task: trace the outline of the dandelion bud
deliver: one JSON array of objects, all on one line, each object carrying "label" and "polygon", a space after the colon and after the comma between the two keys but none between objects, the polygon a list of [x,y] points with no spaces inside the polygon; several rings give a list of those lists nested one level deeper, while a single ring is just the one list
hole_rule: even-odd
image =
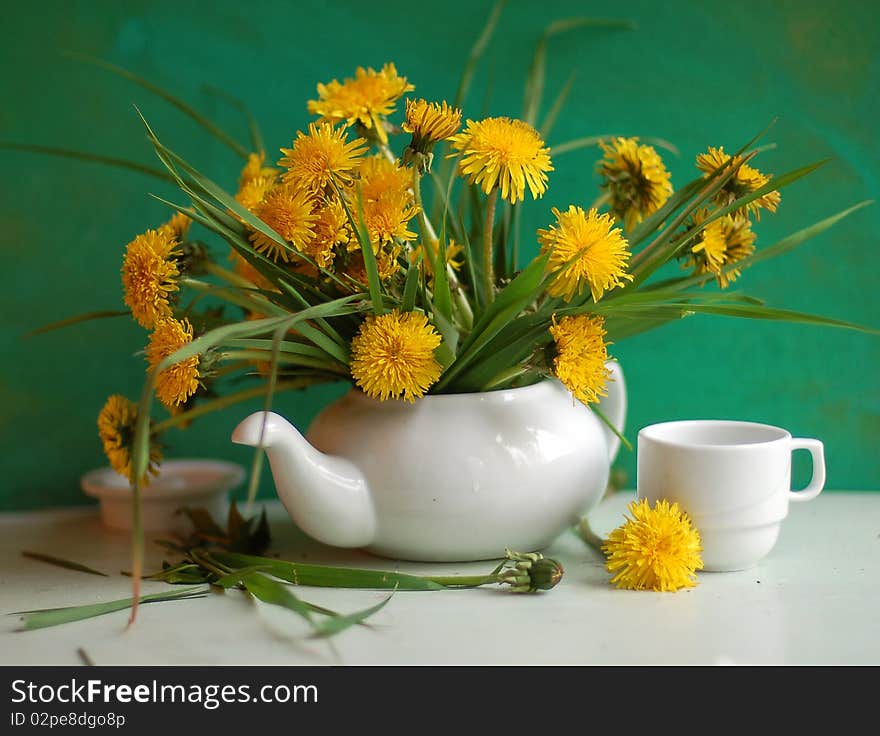
[{"label": "dandelion bud", "polygon": [[557,561],[550,558],[545,558],[539,553],[520,553],[508,549],[506,552],[508,560],[516,564],[502,571],[499,575],[499,582],[510,585],[512,592],[530,593],[539,590],[548,590],[554,587],[562,578],[564,571],[562,565]]}]

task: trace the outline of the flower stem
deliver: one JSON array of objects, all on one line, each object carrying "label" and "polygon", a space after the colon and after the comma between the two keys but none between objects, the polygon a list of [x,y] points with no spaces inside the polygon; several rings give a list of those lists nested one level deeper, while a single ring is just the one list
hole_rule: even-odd
[{"label": "flower stem", "polygon": [[222,267],[217,264],[207,260],[204,265],[205,272],[215,276],[232,285],[237,287],[255,289],[255,285],[247,279],[240,276],[236,273]]},{"label": "flower stem", "polygon": [[422,579],[426,580],[448,587],[478,587],[485,584],[496,583],[500,581],[498,575],[494,574],[488,575],[460,576],[422,576]]},{"label": "flower stem", "polygon": [[[413,166],[412,186],[415,202],[419,209],[419,219],[422,230],[425,252],[429,260],[435,257],[433,249],[435,242],[439,250],[439,241],[425,210],[421,195],[420,182],[421,176],[417,167]],[[448,281],[452,292],[453,300],[465,328],[470,329],[473,325],[473,311],[463,291],[453,268],[449,264],[445,264]],[[433,269],[433,263],[427,264]]]},{"label": "flower stem", "polygon": [[593,531],[589,523],[588,518],[583,517],[578,525],[577,530],[583,541],[597,552],[604,558],[605,554],[603,550],[604,541]]},{"label": "flower stem", "polygon": [[494,294],[495,282],[493,258],[493,232],[498,191],[496,187],[488,197],[486,211],[483,238],[483,256],[484,278],[486,293],[486,303],[489,304],[494,301]]}]

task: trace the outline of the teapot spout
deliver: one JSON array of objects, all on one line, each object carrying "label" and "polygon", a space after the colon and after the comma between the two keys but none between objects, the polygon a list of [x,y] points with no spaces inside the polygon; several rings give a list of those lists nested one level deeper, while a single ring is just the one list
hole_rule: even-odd
[{"label": "teapot spout", "polygon": [[315,449],[292,424],[274,412],[257,412],[248,417],[237,426],[232,435],[232,441],[238,444],[265,448],[278,494],[291,516],[303,531],[320,542],[339,547],[361,547],[370,544],[376,535],[376,516],[369,488],[361,471],[346,459],[322,453]]}]

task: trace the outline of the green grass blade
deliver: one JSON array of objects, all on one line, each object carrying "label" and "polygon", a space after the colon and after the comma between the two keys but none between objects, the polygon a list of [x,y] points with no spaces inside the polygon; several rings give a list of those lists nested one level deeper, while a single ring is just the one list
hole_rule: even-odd
[{"label": "green grass blade", "polygon": [[713,304],[681,304],[676,306],[693,311],[716,315],[775,321],[782,321],[848,329],[875,335],[880,335],[880,329],[849,322],[801,312],[744,304],[733,305]]},{"label": "green grass blade", "polygon": [[[761,196],[771,191],[779,190],[812,173],[826,163],[828,158],[772,178],[770,182],[751,193],[738,198],[728,206],[715,210],[702,222],[699,228],[694,228],[683,236],[660,243],[664,235],[671,235],[674,229],[683,222],[684,217],[695,210],[700,200],[693,203],[681,213],[656,241],[647,247],[641,256],[651,249],[657,251],[641,262],[639,256],[633,261],[636,265],[631,272],[634,278],[628,288],[634,289],[658,269],[674,258],[712,222],[725,215],[740,209]],[[715,192],[730,177],[729,173],[717,181],[712,188]],[[706,193],[706,199],[714,195],[711,193]],[[655,249],[655,244],[660,245]]]},{"label": "green grass blade", "polygon": [[829,162],[831,158],[825,158],[781,175],[772,177],[768,183],[752,192],[737,199],[729,205],[715,211],[704,221],[703,226],[717,219],[740,209],[749,203],[772,191],[779,190],[812,173]]},{"label": "green grass blade", "polygon": [[647,217],[629,233],[626,234],[630,247],[634,248],[659,228],[669,217],[703,189],[708,181],[702,177],[698,177],[674,192],[661,208]]},{"label": "green grass blade", "polygon": [[[114,612],[131,608],[134,601],[133,597],[109,602],[23,612],[19,612],[22,616],[22,630],[26,631],[39,629],[88,619]],[[140,604],[205,597],[209,589],[200,585],[184,589],[140,596],[138,600]]]},{"label": "green grass blade", "polygon": [[324,621],[316,623],[315,628],[315,637],[328,637],[339,633],[355,625],[359,624],[383,608],[393,597],[393,592],[378,603],[372,606],[349,614],[341,615],[335,615]]},{"label": "green grass blade", "polygon": [[[326,300],[327,295],[312,286],[309,282],[294,274],[288,282],[288,277],[280,280],[280,286],[295,300],[296,308],[308,308],[314,303],[307,300],[296,286],[299,286],[314,299],[316,304]],[[343,352],[347,365],[348,343],[327,320],[320,318],[315,321],[323,331]],[[290,281],[294,281],[296,285]]]},{"label": "green grass blade", "polygon": [[555,21],[549,24],[545,29],[536,46],[526,84],[523,108],[523,119],[531,125],[536,126],[545,80],[546,68],[547,42],[554,36],[573,30],[584,28],[614,28],[630,30],[636,28],[632,22],[623,20],[594,18],[590,17],[573,17]]},{"label": "green grass blade", "polygon": [[401,304],[401,311],[406,312],[413,311],[419,284],[420,270],[420,266],[423,259],[423,252],[420,251],[417,255],[416,261],[408,267],[406,276]]},{"label": "green grass blade", "polygon": [[607,304],[602,303],[590,305],[589,312],[600,314],[639,316],[643,315],[651,319],[671,317],[677,314],[682,317],[687,313],[702,313],[734,317],[775,321],[781,321],[849,329],[871,334],[880,334],[880,329],[870,327],[854,323],[801,312],[767,307],[760,304],[751,303],[747,297],[730,304],[718,303],[726,295],[722,294],[706,295],[679,295],[678,302],[658,301],[657,303]]},{"label": "green grass blade", "polygon": [[[613,135],[590,136],[575,139],[551,146],[551,152],[554,157],[585,148],[597,146],[603,141],[622,136],[617,134]],[[667,150],[677,156],[681,155],[679,149],[672,143],[662,138],[650,136],[639,136],[639,140],[643,143]]]},{"label": "green grass blade", "polygon": [[[784,238],[769,246],[763,247],[752,254],[722,269],[722,273],[748,268],[760,262],[783,255],[794,250],[808,240],[817,236],[851,214],[873,203],[873,200],[865,200],[796,232]],[[688,277],[681,277],[667,282],[679,291],[694,286],[700,285],[714,279],[712,272]],[[661,286],[660,283],[647,288],[653,290]]]},{"label": "green grass blade", "polygon": [[358,190],[357,202],[358,208],[358,220],[354,218],[348,205],[337,185],[333,182],[334,188],[346,214],[348,221],[356,235],[360,246],[367,276],[368,286],[374,313],[381,316],[384,312],[381,283],[378,272],[378,268],[369,235],[364,224],[364,220],[360,187]]},{"label": "green grass blade", "polygon": [[434,256],[433,268],[434,274],[434,314],[439,313],[447,323],[452,323],[452,298],[446,268],[446,226],[444,217],[437,245],[437,252]]},{"label": "green grass blade", "polygon": [[506,4],[506,0],[496,0],[480,34],[471,48],[460,79],[452,106],[461,108],[469,90],[477,67],[494,33]]},{"label": "green grass blade", "polygon": [[95,575],[107,577],[107,574],[73,561],[64,559],[41,553],[28,551],[22,551],[22,556],[31,559],[67,569]]},{"label": "green grass blade", "polygon": [[30,337],[82,323],[88,321],[129,315],[131,313],[126,310],[101,310],[82,314],[59,320],[32,330],[24,334],[23,337]]},{"label": "green grass blade", "polygon": [[[216,399],[202,402],[192,409],[173,416],[155,425],[155,432],[160,433],[172,427],[186,424],[205,415],[251,399],[265,396],[268,388],[265,384],[225,395]],[[275,389],[276,393],[291,390],[299,390],[307,386],[338,379],[339,378],[322,375],[310,375],[290,379],[279,382]]]},{"label": "green grass blade", "polygon": [[540,127],[540,131],[541,137],[545,140],[549,136],[568,97],[569,96],[576,78],[576,71],[572,71],[567,80],[556,97],[550,109],[544,119]]},{"label": "green grass blade", "polygon": [[[480,33],[471,48],[461,74],[458,86],[453,101],[453,107],[462,108],[466,100],[476,70],[492,38],[506,4],[507,0],[496,0]],[[458,161],[446,158],[443,154],[445,147],[441,144],[435,152],[436,157],[441,159],[441,164],[439,170],[440,180],[446,180],[453,175],[453,167]],[[431,217],[435,222],[439,216],[442,204],[436,197],[432,205]]]},{"label": "green grass blade", "polygon": [[545,281],[545,271],[549,254],[537,258],[500,292],[480,317],[470,334],[463,344],[459,355],[455,361],[444,373],[435,388],[436,392],[449,388],[455,378],[476,358],[479,353],[494,336],[536,298],[542,289]]},{"label": "green grass blade", "polygon": [[259,572],[251,571],[246,574],[239,576],[239,580],[248,592],[260,601],[285,608],[296,613],[309,622],[314,625],[311,607],[292,592],[289,587],[277,582]]},{"label": "green grass blade", "polygon": [[83,54],[72,52],[68,52],[68,56],[104,69],[133,82],[161,98],[179,110],[197,123],[241,157],[246,158],[249,152],[230,136],[187,103],[178,98],[163,88],[123,68],[101,59]]},{"label": "green grass blade", "polygon": [[258,122],[246,105],[242,101],[223,90],[212,85],[204,85],[204,89],[209,93],[225,101],[240,112],[247,124],[252,148],[255,153],[265,152],[265,148],[262,133]]},{"label": "green grass blade", "polygon": [[298,585],[321,587],[404,590],[411,591],[442,590],[445,586],[417,576],[387,571],[306,564],[223,551],[213,551],[211,555],[222,563],[231,567],[242,566],[259,566],[268,573],[282,580]]},{"label": "green grass blade", "polygon": [[0,150],[11,150],[34,153],[97,163],[117,168],[125,169],[166,181],[173,182],[173,177],[160,169],[124,159],[69,149],[30,144],[23,144],[8,142],[0,142]]}]

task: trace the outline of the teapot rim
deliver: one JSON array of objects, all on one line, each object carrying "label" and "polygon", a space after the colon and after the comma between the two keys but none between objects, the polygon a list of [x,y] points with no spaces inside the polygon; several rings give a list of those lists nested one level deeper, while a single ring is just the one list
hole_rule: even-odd
[{"label": "teapot rim", "polygon": [[478,400],[482,402],[507,402],[524,399],[532,394],[541,392],[554,385],[564,389],[563,385],[556,378],[544,377],[535,383],[524,386],[486,391],[481,391],[435,394],[427,394],[411,402],[401,398],[388,399],[383,401],[367,395],[354,384],[343,397],[376,407],[389,408],[414,408],[423,402],[429,402],[433,405],[457,403]]}]

